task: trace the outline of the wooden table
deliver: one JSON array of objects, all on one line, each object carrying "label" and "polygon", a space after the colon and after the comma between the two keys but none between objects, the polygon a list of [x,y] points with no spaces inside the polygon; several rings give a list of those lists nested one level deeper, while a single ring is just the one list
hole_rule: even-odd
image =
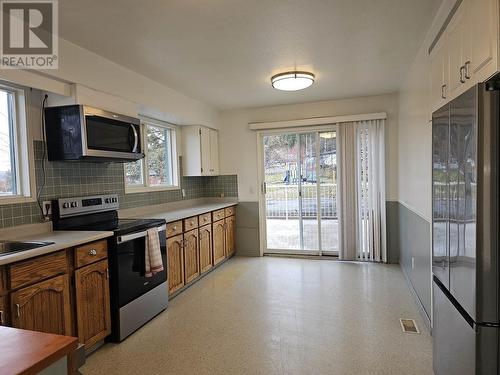
[{"label": "wooden table", "polygon": [[77,348],[78,342],[77,338],[31,331],[0,326],[0,374],[10,375],[13,374],[35,374],[51,365],[70,354]]}]

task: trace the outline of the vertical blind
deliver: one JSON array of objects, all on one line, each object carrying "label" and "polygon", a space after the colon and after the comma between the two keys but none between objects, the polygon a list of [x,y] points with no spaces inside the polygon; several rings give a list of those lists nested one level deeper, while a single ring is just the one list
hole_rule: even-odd
[{"label": "vertical blind", "polygon": [[340,159],[339,168],[340,184],[339,193],[341,205],[340,210],[340,244],[339,258],[345,260],[362,260],[382,262],[387,262],[386,239],[385,181],[385,120],[366,120],[339,124],[339,149]]}]

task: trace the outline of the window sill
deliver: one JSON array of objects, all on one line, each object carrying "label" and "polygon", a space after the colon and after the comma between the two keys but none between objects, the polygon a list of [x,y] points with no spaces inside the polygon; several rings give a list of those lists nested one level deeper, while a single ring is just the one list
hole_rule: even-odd
[{"label": "window sill", "polygon": [[32,203],[37,201],[34,197],[14,196],[0,196],[0,205],[16,204],[27,203]]},{"label": "window sill", "polygon": [[182,188],[179,186],[163,186],[147,187],[143,186],[133,187],[131,186],[127,187],[126,185],[125,190],[125,194],[142,193],[149,192],[170,191],[176,190],[180,190]]}]

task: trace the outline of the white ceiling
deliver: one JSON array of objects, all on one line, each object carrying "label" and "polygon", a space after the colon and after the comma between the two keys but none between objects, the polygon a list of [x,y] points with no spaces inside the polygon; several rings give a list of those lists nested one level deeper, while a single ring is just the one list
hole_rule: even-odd
[{"label": "white ceiling", "polygon": [[[82,1],[60,1],[60,33],[62,37],[109,59],[188,95],[223,109],[294,103],[379,94],[397,91],[406,70],[413,59],[439,5],[441,0],[202,0],[86,0]],[[296,69],[313,71],[317,77],[316,83],[304,91],[292,93],[275,91],[270,84],[270,78],[274,73]]]}]

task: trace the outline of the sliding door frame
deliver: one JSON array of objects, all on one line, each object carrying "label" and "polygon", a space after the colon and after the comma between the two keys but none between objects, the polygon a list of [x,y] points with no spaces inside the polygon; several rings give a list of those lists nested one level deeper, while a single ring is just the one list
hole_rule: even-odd
[{"label": "sliding door frame", "polygon": [[[259,226],[260,248],[260,255],[269,254],[306,255],[317,256],[327,255],[334,256],[338,255],[338,251],[322,251],[321,218],[321,207],[320,184],[318,180],[316,184],[317,200],[318,242],[318,250],[303,250],[302,228],[301,231],[301,250],[279,249],[267,249],[267,229],[265,183],[264,156],[264,149],[263,144],[264,136],[277,135],[286,133],[299,135],[299,145],[300,147],[300,134],[335,131],[338,136],[338,123],[315,126],[284,128],[256,131],[257,151],[257,161],[259,194]],[[316,173],[317,179],[319,178],[320,164],[320,142],[316,141]],[[302,225],[302,199],[300,196],[299,201],[299,212],[300,228]],[[301,174],[301,164],[299,161],[299,177]],[[301,190],[301,182],[299,178],[299,193]],[[337,201],[337,208],[339,206]]]}]

